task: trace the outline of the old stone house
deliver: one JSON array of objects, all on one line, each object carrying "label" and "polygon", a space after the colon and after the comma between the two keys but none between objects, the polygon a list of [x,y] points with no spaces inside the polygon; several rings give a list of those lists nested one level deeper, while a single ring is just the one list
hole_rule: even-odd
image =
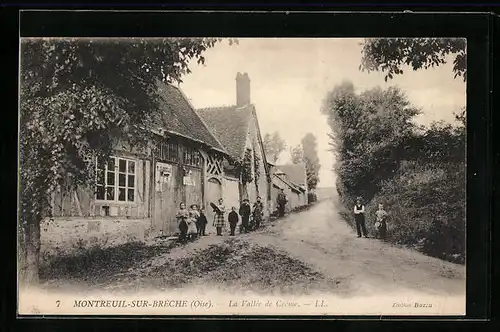
[{"label": "old stone house", "polygon": [[215,200],[221,193],[227,207],[233,206],[238,207],[243,198],[248,198],[252,204],[260,196],[266,208],[265,217],[268,217],[271,194],[271,178],[266,158],[256,110],[250,99],[250,80],[247,73],[238,73],[236,77],[236,105],[205,108],[196,110],[211,132],[229,154],[229,158],[225,159],[223,165],[223,173],[211,179],[211,190],[208,197]]},{"label": "old stone house", "polygon": [[151,231],[173,236],[178,230],[175,215],[180,203],[204,205],[220,196],[218,182],[223,173],[223,160],[229,156],[226,150],[212,134],[181,90],[173,85],[158,84],[158,93],[161,101],[159,109],[152,111],[152,120],[147,129],[154,133],[154,138],[147,144],[147,148],[130,147],[126,142],[116,142],[113,154],[107,162],[97,161],[96,166],[97,175],[96,188],[80,188],[75,191],[60,190],[52,195],[53,216],[58,217],[79,217],[101,220],[101,224],[114,219],[132,219],[148,223]]}]

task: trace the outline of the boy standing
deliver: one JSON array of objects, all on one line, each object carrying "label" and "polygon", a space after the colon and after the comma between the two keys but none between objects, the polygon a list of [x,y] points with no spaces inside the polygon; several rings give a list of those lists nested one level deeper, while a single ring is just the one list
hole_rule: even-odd
[{"label": "boy standing", "polygon": [[206,216],[204,212],[204,208],[202,206],[201,208],[199,217],[197,221],[198,226],[198,235],[201,236],[205,236],[206,226],[208,222]]},{"label": "boy standing", "polygon": [[379,203],[378,205],[378,209],[375,213],[376,217],[376,221],[375,226],[377,230],[378,236],[378,238],[385,240],[387,229],[387,224],[386,222],[388,214],[384,209],[383,203]]},{"label": "boy standing", "polygon": [[358,238],[362,236],[367,237],[367,233],[365,223],[365,207],[362,203],[362,199],[363,198],[359,197],[356,199],[356,203],[354,207],[354,214],[356,225],[357,230]]},{"label": "boy standing", "polygon": [[235,236],[235,231],[237,224],[239,220],[239,217],[235,207],[232,207],[231,211],[228,216],[229,226],[230,224],[230,236]]}]

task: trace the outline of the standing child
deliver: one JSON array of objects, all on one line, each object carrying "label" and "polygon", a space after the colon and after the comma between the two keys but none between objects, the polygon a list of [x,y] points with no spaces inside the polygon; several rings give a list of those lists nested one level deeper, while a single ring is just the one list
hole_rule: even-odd
[{"label": "standing child", "polygon": [[199,215],[195,205],[191,205],[190,208],[189,213],[189,217],[187,222],[188,224],[188,229],[187,233],[188,237],[190,240],[194,240],[196,238],[198,231],[197,233],[196,221]]},{"label": "standing child", "polygon": [[182,242],[185,242],[187,234],[188,229],[187,220],[189,217],[189,213],[186,208],[185,203],[180,203],[179,210],[177,211],[176,218],[178,222],[178,225],[180,232],[179,240]]},{"label": "standing child", "polygon": [[354,207],[354,214],[356,225],[357,230],[358,238],[362,236],[367,237],[367,233],[365,223],[365,207],[362,202],[362,199],[363,198],[359,197],[356,199],[356,203]]},{"label": "standing child", "polygon": [[261,196],[258,196],[256,201],[253,206],[253,229],[255,230],[259,228],[264,214],[264,206],[261,200]]},{"label": "standing child", "polygon": [[200,236],[205,236],[206,226],[208,222],[206,217],[205,212],[203,207],[201,207],[199,216],[197,220],[198,234]]},{"label": "standing child", "polygon": [[388,216],[388,214],[384,209],[384,205],[381,203],[378,204],[378,209],[375,213],[376,217],[376,221],[375,226],[377,230],[377,237],[383,240],[386,238],[387,229],[387,225],[386,221]]},{"label": "standing child", "polygon": [[235,236],[235,231],[239,218],[237,211],[236,213],[236,208],[233,206],[230,213],[229,212],[228,219],[230,227],[230,236]]}]

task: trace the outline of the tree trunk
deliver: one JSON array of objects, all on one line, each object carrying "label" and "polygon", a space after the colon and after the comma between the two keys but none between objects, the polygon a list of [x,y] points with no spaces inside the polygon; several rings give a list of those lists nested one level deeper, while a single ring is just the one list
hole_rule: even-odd
[{"label": "tree trunk", "polygon": [[27,287],[38,284],[39,280],[39,265],[40,243],[40,220],[37,220],[22,227],[22,240],[20,241],[19,256],[19,270],[20,282],[22,286]]}]

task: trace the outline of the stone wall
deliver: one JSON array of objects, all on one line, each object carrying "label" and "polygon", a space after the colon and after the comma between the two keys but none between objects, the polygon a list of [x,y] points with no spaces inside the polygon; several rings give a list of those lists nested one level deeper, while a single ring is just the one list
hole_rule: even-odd
[{"label": "stone wall", "polygon": [[154,234],[150,232],[150,219],[135,219],[113,218],[109,217],[101,218],[85,218],[73,217],[71,218],[56,218],[44,221],[41,225],[41,256],[43,260],[44,255],[65,254],[70,254],[78,248],[89,248],[95,245],[102,247],[112,247],[131,242],[145,242]]}]

